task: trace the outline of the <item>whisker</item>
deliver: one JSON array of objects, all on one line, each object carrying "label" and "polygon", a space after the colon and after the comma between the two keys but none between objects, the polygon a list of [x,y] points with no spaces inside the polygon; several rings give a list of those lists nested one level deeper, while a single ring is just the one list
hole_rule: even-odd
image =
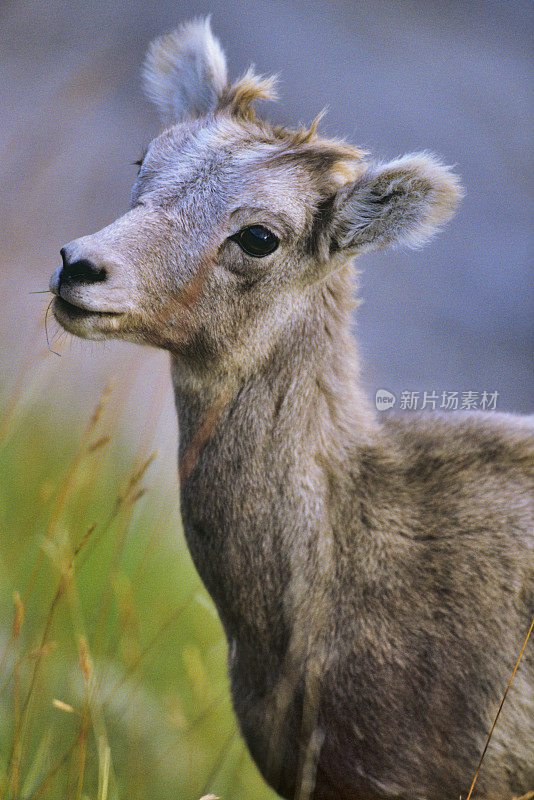
[{"label": "whisker", "polygon": [[50,290],[46,289],[48,290],[44,290],[30,291],[27,293],[31,294],[36,294],[47,293],[51,293]]},{"label": "whisker", "polygon": [[47,324],[48,314],[51,306],[55,299],[52,299],[48,305],[45,315],[45,333],[46,337],[47,345],[49,352],[54,354],[60,357],[62,355],[50,347],[50,342],[48,334]]}]

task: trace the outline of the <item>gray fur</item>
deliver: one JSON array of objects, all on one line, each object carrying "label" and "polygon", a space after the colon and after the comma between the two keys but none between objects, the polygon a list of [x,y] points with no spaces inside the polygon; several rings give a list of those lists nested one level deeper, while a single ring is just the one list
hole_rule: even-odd
[{"label": "gray fur", "polygon": [[143,81],[146,94],[159,108],[163,121],[168,123],[186,116],[195,117],[204,115],[215,109],[227,86],[226,61],[218,42],[211,33],[210,21],[207,17],[205,20],[196,20],[184,24],[174,31],[153,41],[148,51],[143,68]]},{"label": "gray fur", "polygon": [[[534,612],[534,440],[532,420],[497,414],[416,415],[377,420],[360,386],[357,351],[352,334],[354,255],[381,245],[423,243],[450,217],[461,194],[458,179],[432,156],[418,153],[381,166],[365,161],[362,151],[308,132],[274,127],[254,116],[252,104],[269,83],[241,79],[204,115],[168,128],[151,144],[134,188],[131,211],[107,228],[71,243],[65,251],[68,264],[83,258],[106,270],[106,281],[77,283],[60,270],[51,280],[56,318],[70,332],[88,338],[116,337],[166,348],[170,353],[180,432],[181,504],[186,539],[198,570],[216,604],[229,642],[232,697],[243,735],[260,770],[282,796],[302,800],[453,799],[467,794],[487,735]],[[534,647],[527,648],[485,759],[473,797],[507,800],[534,787]],[[252,224],[264,224],[280,237],[279,248],[264,258],[248,257],[234,240],[236,232]]]}]

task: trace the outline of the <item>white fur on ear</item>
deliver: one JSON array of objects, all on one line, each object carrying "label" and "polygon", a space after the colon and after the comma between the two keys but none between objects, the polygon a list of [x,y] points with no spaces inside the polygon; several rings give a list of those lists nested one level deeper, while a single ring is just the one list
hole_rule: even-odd
[{"label": "white fur on ear", "polygon": [[338,249],[351,249],[357,252],[365,252],[386,246],[404,245],[413,248],[421,246],[434,236],[444,223],[452,217],[463,193],[459,178],[435,156],[426,152],[406,155],[386,164],[375,164],[368,167],[353,185],[344,187],[338,195],[334,217],[334,238]]},{"label": "white fur on ear", "polygon": [[150,44],[143,68],[143,86],[147,97],[157,105],[164,123],[169,124],[186,116],[197,117],[202,116],[215,109],[227,86],[227,73],[225,56],[217,40],[211,32],[209,16],[205,19],[196,19],[183,24],[172,32],[156,39]]}]

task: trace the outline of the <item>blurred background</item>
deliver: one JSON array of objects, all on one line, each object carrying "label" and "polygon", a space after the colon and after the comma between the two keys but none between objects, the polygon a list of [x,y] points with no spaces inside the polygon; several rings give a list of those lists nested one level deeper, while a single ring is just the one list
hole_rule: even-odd
[{"label": "blurred background", "polygon": [[[181,609],[190,589],[195,606],[153,659],[155,671],[144,674],[143,701],[159,710],[145,732],[138,720],[106,738],[93,708],[92,757],[88,748],[80,785],[90,798],[101,792],[107,764],[108,786],[121,796],[134,752],[148,759],[146,744],[174,718],[176,737],[143,770],[146,779],[132,778],[128,796],[196,798],[222,780],[228,797],[269,797],[246,764],[227,707],[222,719],[197,724],[192,741],[189,725],[225,688],[224,646],[212,609],[193,572],[181,538],[176,507],[176,428],[165,354],[120,343],[89,343],[66,337],[49,318],[50,346],[61,355],[48,354],[43,323],[49,299],[44,291],[64,243],[108,224],[127,209],[136,168],[133,163],[160,129],[156,113],[140,91],[140,68],[149,39],[193,16],[212,13],[212,26],[227,54],[230,76],[238,77],[252,61],[260,73],[280,73],[282,101],[264,110],[276,123],[307,124],[327,105],[322,133],[343,137],[385,159],[424,148],[437,153],[461,174],[467,194],[456,217],[436,240],[420,251],[394,251],[362,258],[361,304],[356,324],[368,392],[384,387],[400,398],[401,392],[498,392],[496,410],[531,412],[534,398],[533,341],[532,199],[529,193],[532,162],[532,6],[525,0],[326,2],[307,0],[114,1],[96,4],[57,1],[7,0],[0,5],[2,131],[0,167],[0,286],[3,298],[0,333],[4,411],[3,487],[0,502],[4,533],[1,576],[5,647],[3,696],[7,714],[0,732],[0,762],[4,770],[4,794],[12,786],[17,734],[26,731],[26,790],[30,797],[53,767],[54,742],[75,737],[66,784],[46,784],[51,797],[78,796],[84,709],[91,709],[83,688],[87,669],[66,687],[65,652],[82,663],[84,635],[105,662],[105,637],[126,636],[120,606],[128,595],[141,621],[133,638],[142,652],[153,620],[166,617],[153,598],[160,598],[164,609]],[[54,601],[57,576],[92,524],[105,530],[110,518],[120,558],[97,541],[80,582],[81,618],[66,611],[56,630],[58,661],[47,670],[40,664],[32,684],[35,660],[20,679],[29,696],[39,688],[43,713],[17,708],[17,644],[27,656],[53,635],[46,622]],[[149,472],[149,499],[138,497],[126,515],[137,536],[124,539],[117,507],[124,508],[124,488],[155,447],[159,453]],[[79,722],[69,732],[59,726],[49,707],[60,685],[68,693]],[[150,549],[153,577],[138,596],[134,576],[156,532],[158,547]],[[85,428],[109,380],[114,384],[108,420]],[[21,631],[11,631],[12,591],[20,591],[27,614]],[[126,646],[107,655],[109,669],[127,671],[131,654]],[[91,447],[111,434],[114,442]],[[101,461],[87,466],[95,451]]]}]

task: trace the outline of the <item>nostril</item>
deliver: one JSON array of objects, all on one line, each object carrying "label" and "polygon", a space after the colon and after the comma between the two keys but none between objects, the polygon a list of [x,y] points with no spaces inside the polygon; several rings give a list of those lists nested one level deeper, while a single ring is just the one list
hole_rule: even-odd
[{"label": "nostril", "polygon": [[63,260],[63,266],[60,275],[60,282],[81,283],[93,283],[105,281],[107,277],[106,269],[98,266],[88,259],[84,258],[73,261],[70,261],[66,249],[62,248],[60,252]]}]

